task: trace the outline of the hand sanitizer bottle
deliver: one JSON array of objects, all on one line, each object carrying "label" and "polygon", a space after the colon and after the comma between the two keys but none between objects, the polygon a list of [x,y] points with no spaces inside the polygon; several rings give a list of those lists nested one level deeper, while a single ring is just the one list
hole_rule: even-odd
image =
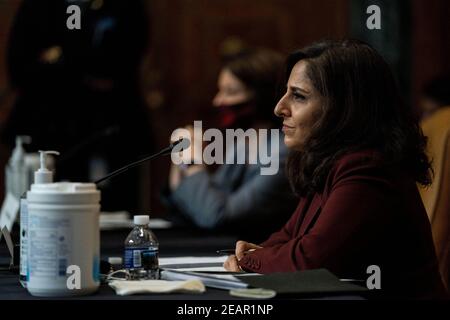
[{"label": "hand sanitizer bottle", "polygon": [[[25,192],[21,198],[20,205],[20,269],[19,280],[22,286],[26,288],[28,279],[28,213],[28,205]],[[53,183],[53,173],[45,167],[45,155],[50,154],[59,155],[59,152],[55,151],[40,151],[40,163],[41,167],[36,171],[35,176],[35,183]]]},{"label": "hand sanitizer bottle", "polygon": [[28,217],[27,291],[34,296],[53,297],[58,297],[90,294],[98,290],[100,283],[100,241],[99,218],[101,194],[94,183],[66,182],[53,182],[53,172],[46,167],[45,155],[53,152],[43,151],[41,155],[40,168],[35,173],[35,182],[27,193]]},{"label": "hand sanitizer bottle", "polygon": [[11,193],[18,201],[20,199],[24,192],[26,192],[28,187],[27,184],[27,174],[25,166],[25,151],[23,147],[23,143],[30,143],[32,139],[28,136],[16,136],[16,145],[12,153],[12,155],[7,165],[5,174],[6,178],[6,189],[7,193]]}]

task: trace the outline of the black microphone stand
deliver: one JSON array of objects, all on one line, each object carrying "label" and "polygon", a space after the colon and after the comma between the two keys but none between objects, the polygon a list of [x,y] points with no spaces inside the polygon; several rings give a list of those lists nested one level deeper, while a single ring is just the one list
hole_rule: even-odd
[{"label": "black microphone stand", "polygon": [[103,177],[93,182],[97,185],[98,185],[102,182],[130,169],[142,163],[153,159],[159,156],[167,155],[171,153],[174,147],[183,141],[185,139],[178,139],[180,140],[174,142],[167,147],[163,149],[157,153],[132,163],[114,171]]}]

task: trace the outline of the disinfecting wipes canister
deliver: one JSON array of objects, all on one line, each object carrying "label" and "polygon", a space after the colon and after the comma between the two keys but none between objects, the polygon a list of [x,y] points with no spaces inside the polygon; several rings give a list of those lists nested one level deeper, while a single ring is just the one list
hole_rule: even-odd
[{"label": "disinfecting wipes canister", "polygon": [[33,296],[61,296],[82,295],[91,293],[99,288],[99,226],[100,194],[94,183],[62,183],[37,183],[33,184],[27,194],[28,206],[28,230],[27,289]]}]

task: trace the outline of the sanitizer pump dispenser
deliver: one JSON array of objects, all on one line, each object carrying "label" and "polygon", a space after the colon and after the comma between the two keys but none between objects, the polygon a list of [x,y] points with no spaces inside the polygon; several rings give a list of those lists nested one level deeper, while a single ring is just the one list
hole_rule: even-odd
[{"label": "sanitizer pump dispenser", "polygon": [[59,152],[55,151],[39,151],[40,155],[40,168],[35,172],[34,179],[34,184],[52,183],[53,181],[53,172],[47,169],[46,166],[46,155],[49,154],[59,155]]}]

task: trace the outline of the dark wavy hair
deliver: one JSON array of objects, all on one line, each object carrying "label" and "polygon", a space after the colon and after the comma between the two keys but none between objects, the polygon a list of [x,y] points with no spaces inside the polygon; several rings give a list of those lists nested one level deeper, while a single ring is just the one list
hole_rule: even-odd
[{"label": "dark wavy hair", "polygon": [[287,60],[287,78],[295,64],[302,60],[307,62],[306,72],[309,79],[324,99],[321,116],[312,129],[301,151],[291,151],[287,163],[287,174],[294,192],[298,195],[303,196],[322,190],[326,177],[334,162],[345,153],[363,149],[372,148],[380,151],[385,165],[401,165],[421,185],[430,185],[432,173],[430,163],[425,153],[426,140],[410,108],[401,102],[393,75],[387,63],[370,45],[357,40],[327,41],[315,43],[290,55]]}]

